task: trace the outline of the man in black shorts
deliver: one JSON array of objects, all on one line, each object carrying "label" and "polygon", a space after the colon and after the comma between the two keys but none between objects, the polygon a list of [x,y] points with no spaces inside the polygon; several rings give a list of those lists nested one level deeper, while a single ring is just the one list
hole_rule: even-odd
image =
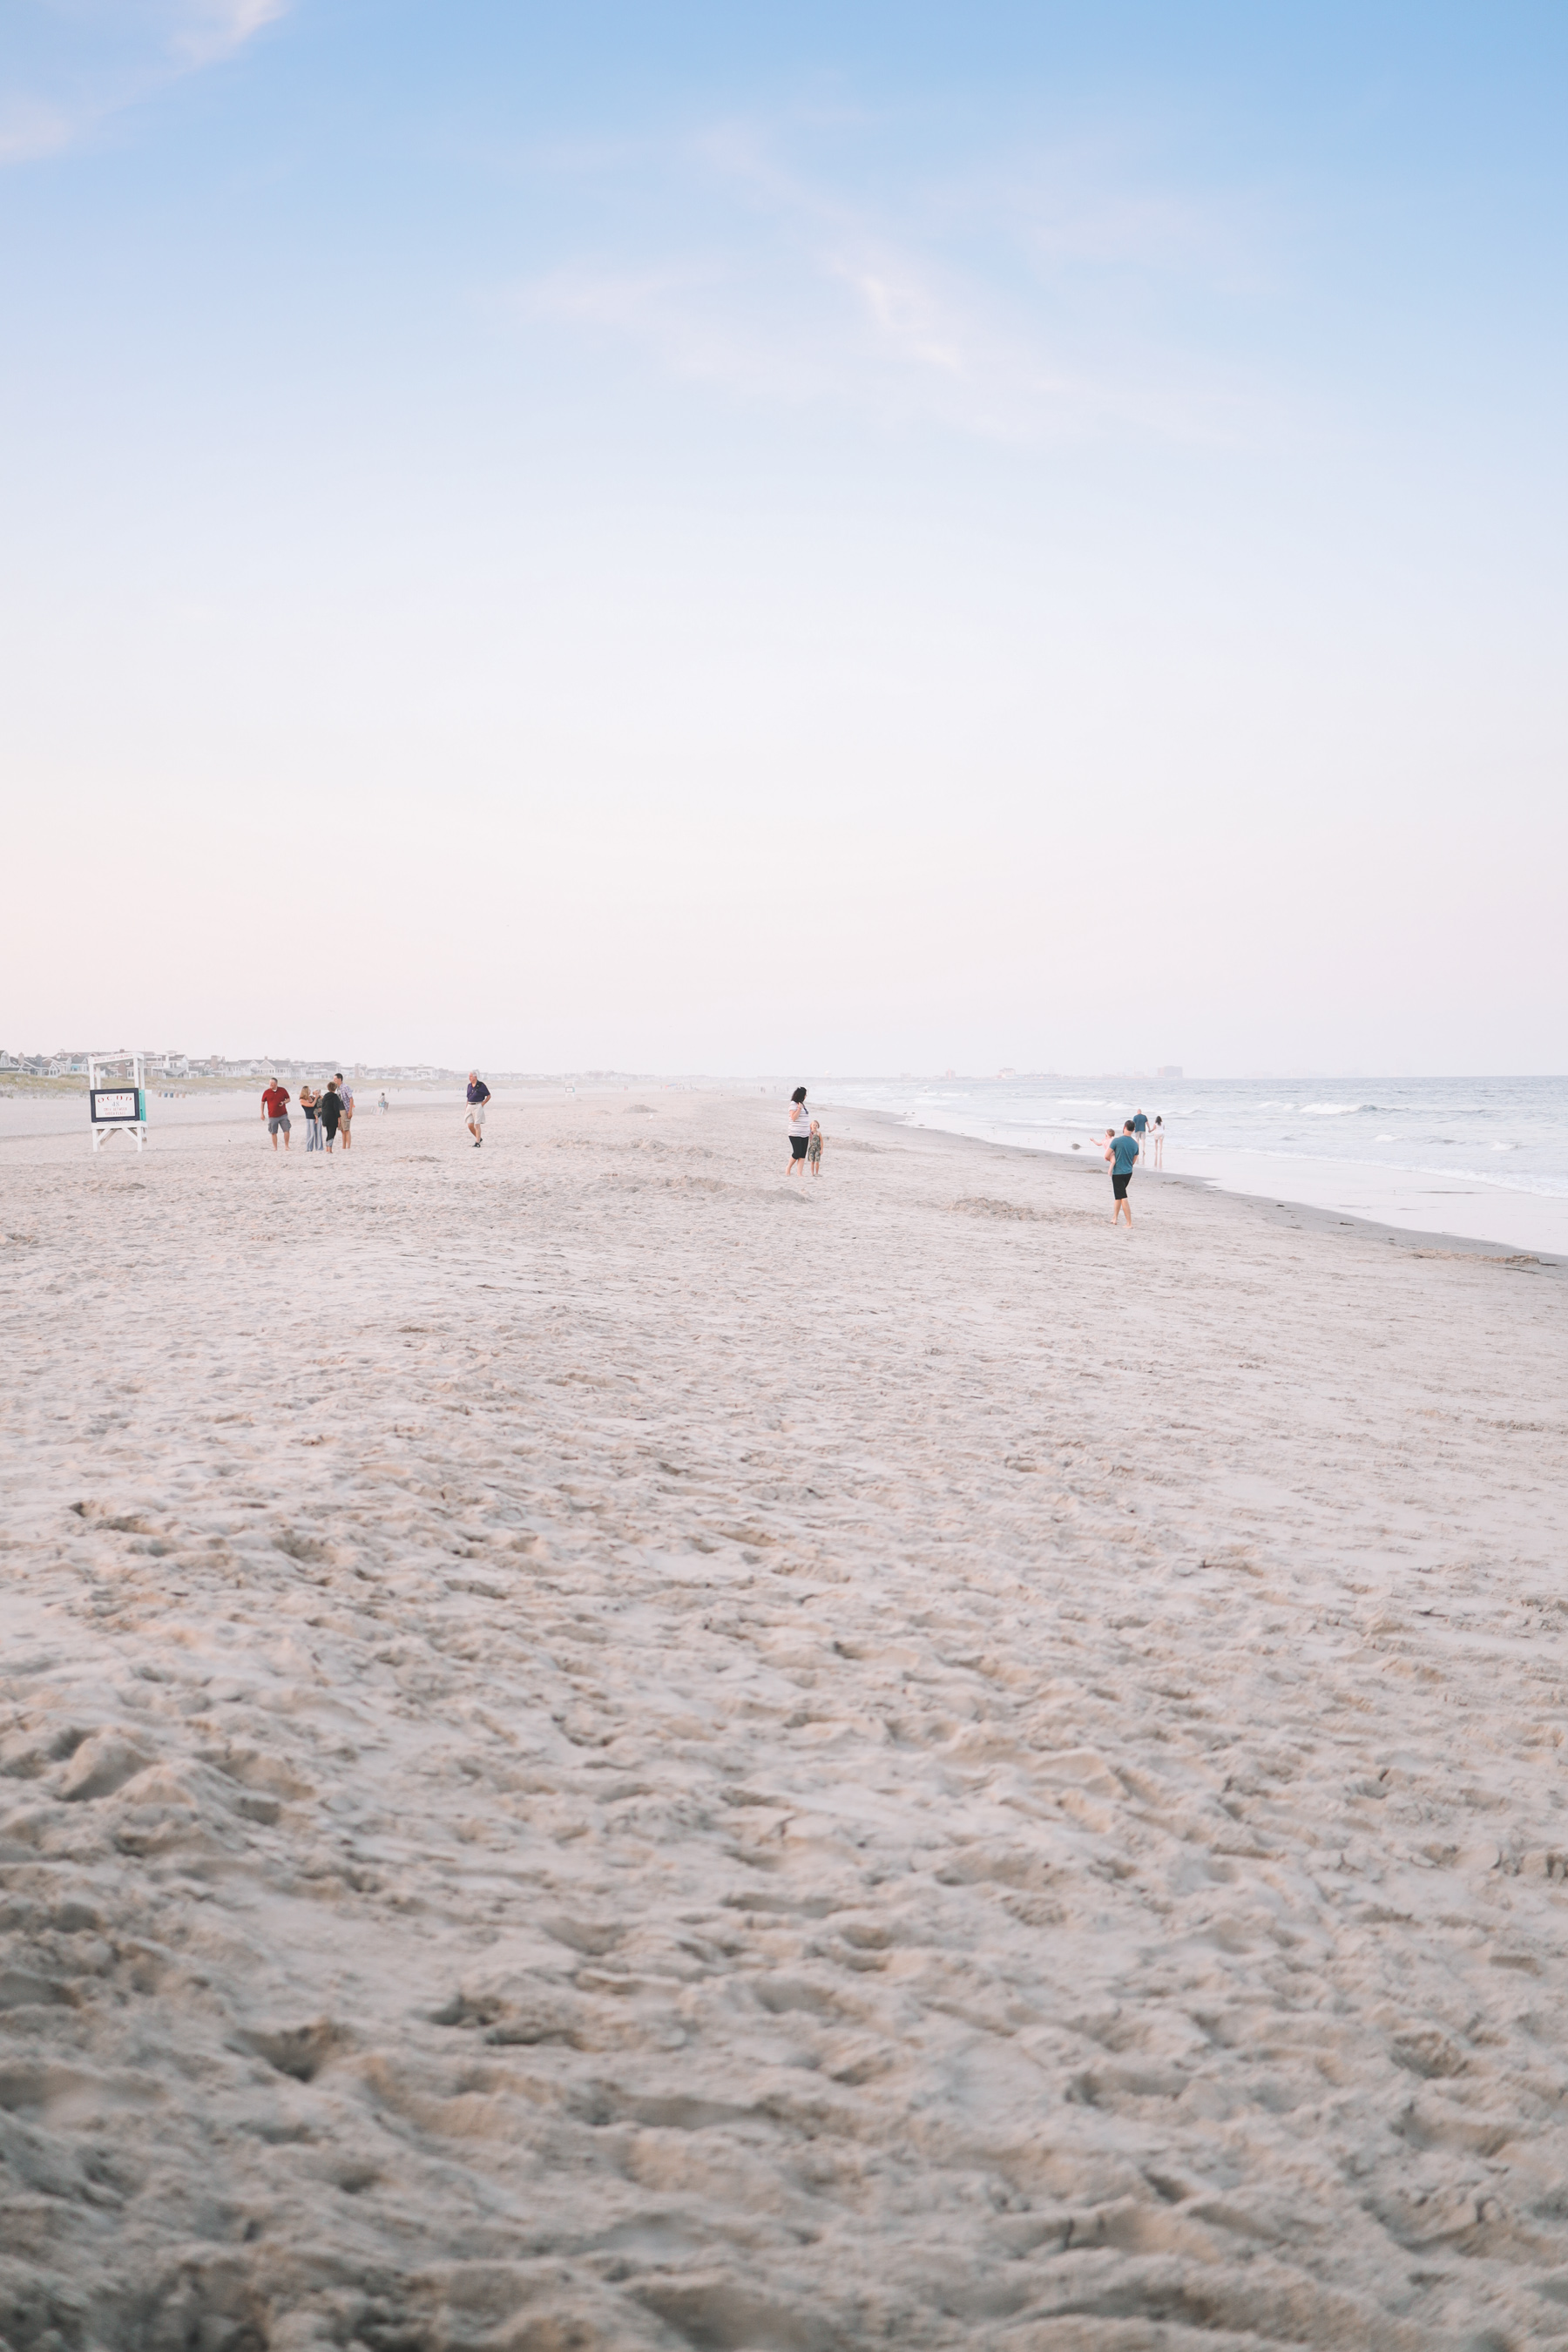
[{"label": "man in black shorts", "polygon": [[1113,1223],[1119,1223],[1124,1213],[1130,1232],[1132,1221],[1128,1193],[1128,1186],[1140,1149],[1132,1120],[1128,1118],[1121,1133],[1110,1139],[1105,1154],[1106,1162],[1110,1166],[1114,1203]]}]

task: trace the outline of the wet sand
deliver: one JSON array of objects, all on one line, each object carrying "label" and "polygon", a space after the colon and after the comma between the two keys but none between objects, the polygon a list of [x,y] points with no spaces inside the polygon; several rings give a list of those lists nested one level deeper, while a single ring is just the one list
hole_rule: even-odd
[{"label": "wet sand", "polygon": [[456,1105],[360,1114],[350,1159],[272,1155],[258,1121],[170,1131],[142,1160],[47,1136],[0,1145],[5,1328],[0,1780],[0,2335],[10,2347],[297,2348],[1007,2347],[1007,2352],[1509,2346],[1568,2341],[1568,1825],[1563,1811],[1566,1361],[1561,1272],[1135,1178],[1133,1236],[1113,1233],[1102,1173],[834,1112],[821,1182],[784,1179],[781,1108],[759,1097],[649,1094],[499,1105],[475,1153]]}]

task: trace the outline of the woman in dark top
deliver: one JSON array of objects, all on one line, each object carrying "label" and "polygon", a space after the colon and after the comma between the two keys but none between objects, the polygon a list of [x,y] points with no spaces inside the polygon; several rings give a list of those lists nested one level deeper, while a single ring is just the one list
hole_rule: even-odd
[{"label": "woman in dark top", "polygon": [[325,1137],[325,1147],[329,1153],[333,1149],[342,1108],[342,1101],[334,1086],[329,1084],[320,1097],[319,1113]]},{"label": "woman in dark top", "polygon": [[319,1098],[307,1082],[302,1082],[298,1101],[307,1121],[306,1151],[321,1149],[321,1137],[319,1118]]}]

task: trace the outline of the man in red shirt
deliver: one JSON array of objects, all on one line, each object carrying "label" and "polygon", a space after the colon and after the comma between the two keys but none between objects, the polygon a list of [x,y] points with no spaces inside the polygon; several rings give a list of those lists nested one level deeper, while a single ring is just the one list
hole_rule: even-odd
[{"label": "man in red shirt", "polygon": [[272,1148],[276,1153],[279,1130],[282,1134],[285,1150],[290,1148],[290,1122],[288,1113],[289,1092],[275,1078],[262,1095],[262,1117],[267,1120],[272,1139]]}]

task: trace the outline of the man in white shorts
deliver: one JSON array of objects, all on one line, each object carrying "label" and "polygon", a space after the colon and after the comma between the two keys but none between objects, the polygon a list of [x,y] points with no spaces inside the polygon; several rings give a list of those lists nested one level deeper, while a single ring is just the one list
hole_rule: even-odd
[{"label": "man in white shorts", "polygon": [[474,1148],[482,1147],[485,1107],[489,1098],[489,1091],[476,1071],[470,1070],[467,1089],[467,1126],[474,1139]]}]

